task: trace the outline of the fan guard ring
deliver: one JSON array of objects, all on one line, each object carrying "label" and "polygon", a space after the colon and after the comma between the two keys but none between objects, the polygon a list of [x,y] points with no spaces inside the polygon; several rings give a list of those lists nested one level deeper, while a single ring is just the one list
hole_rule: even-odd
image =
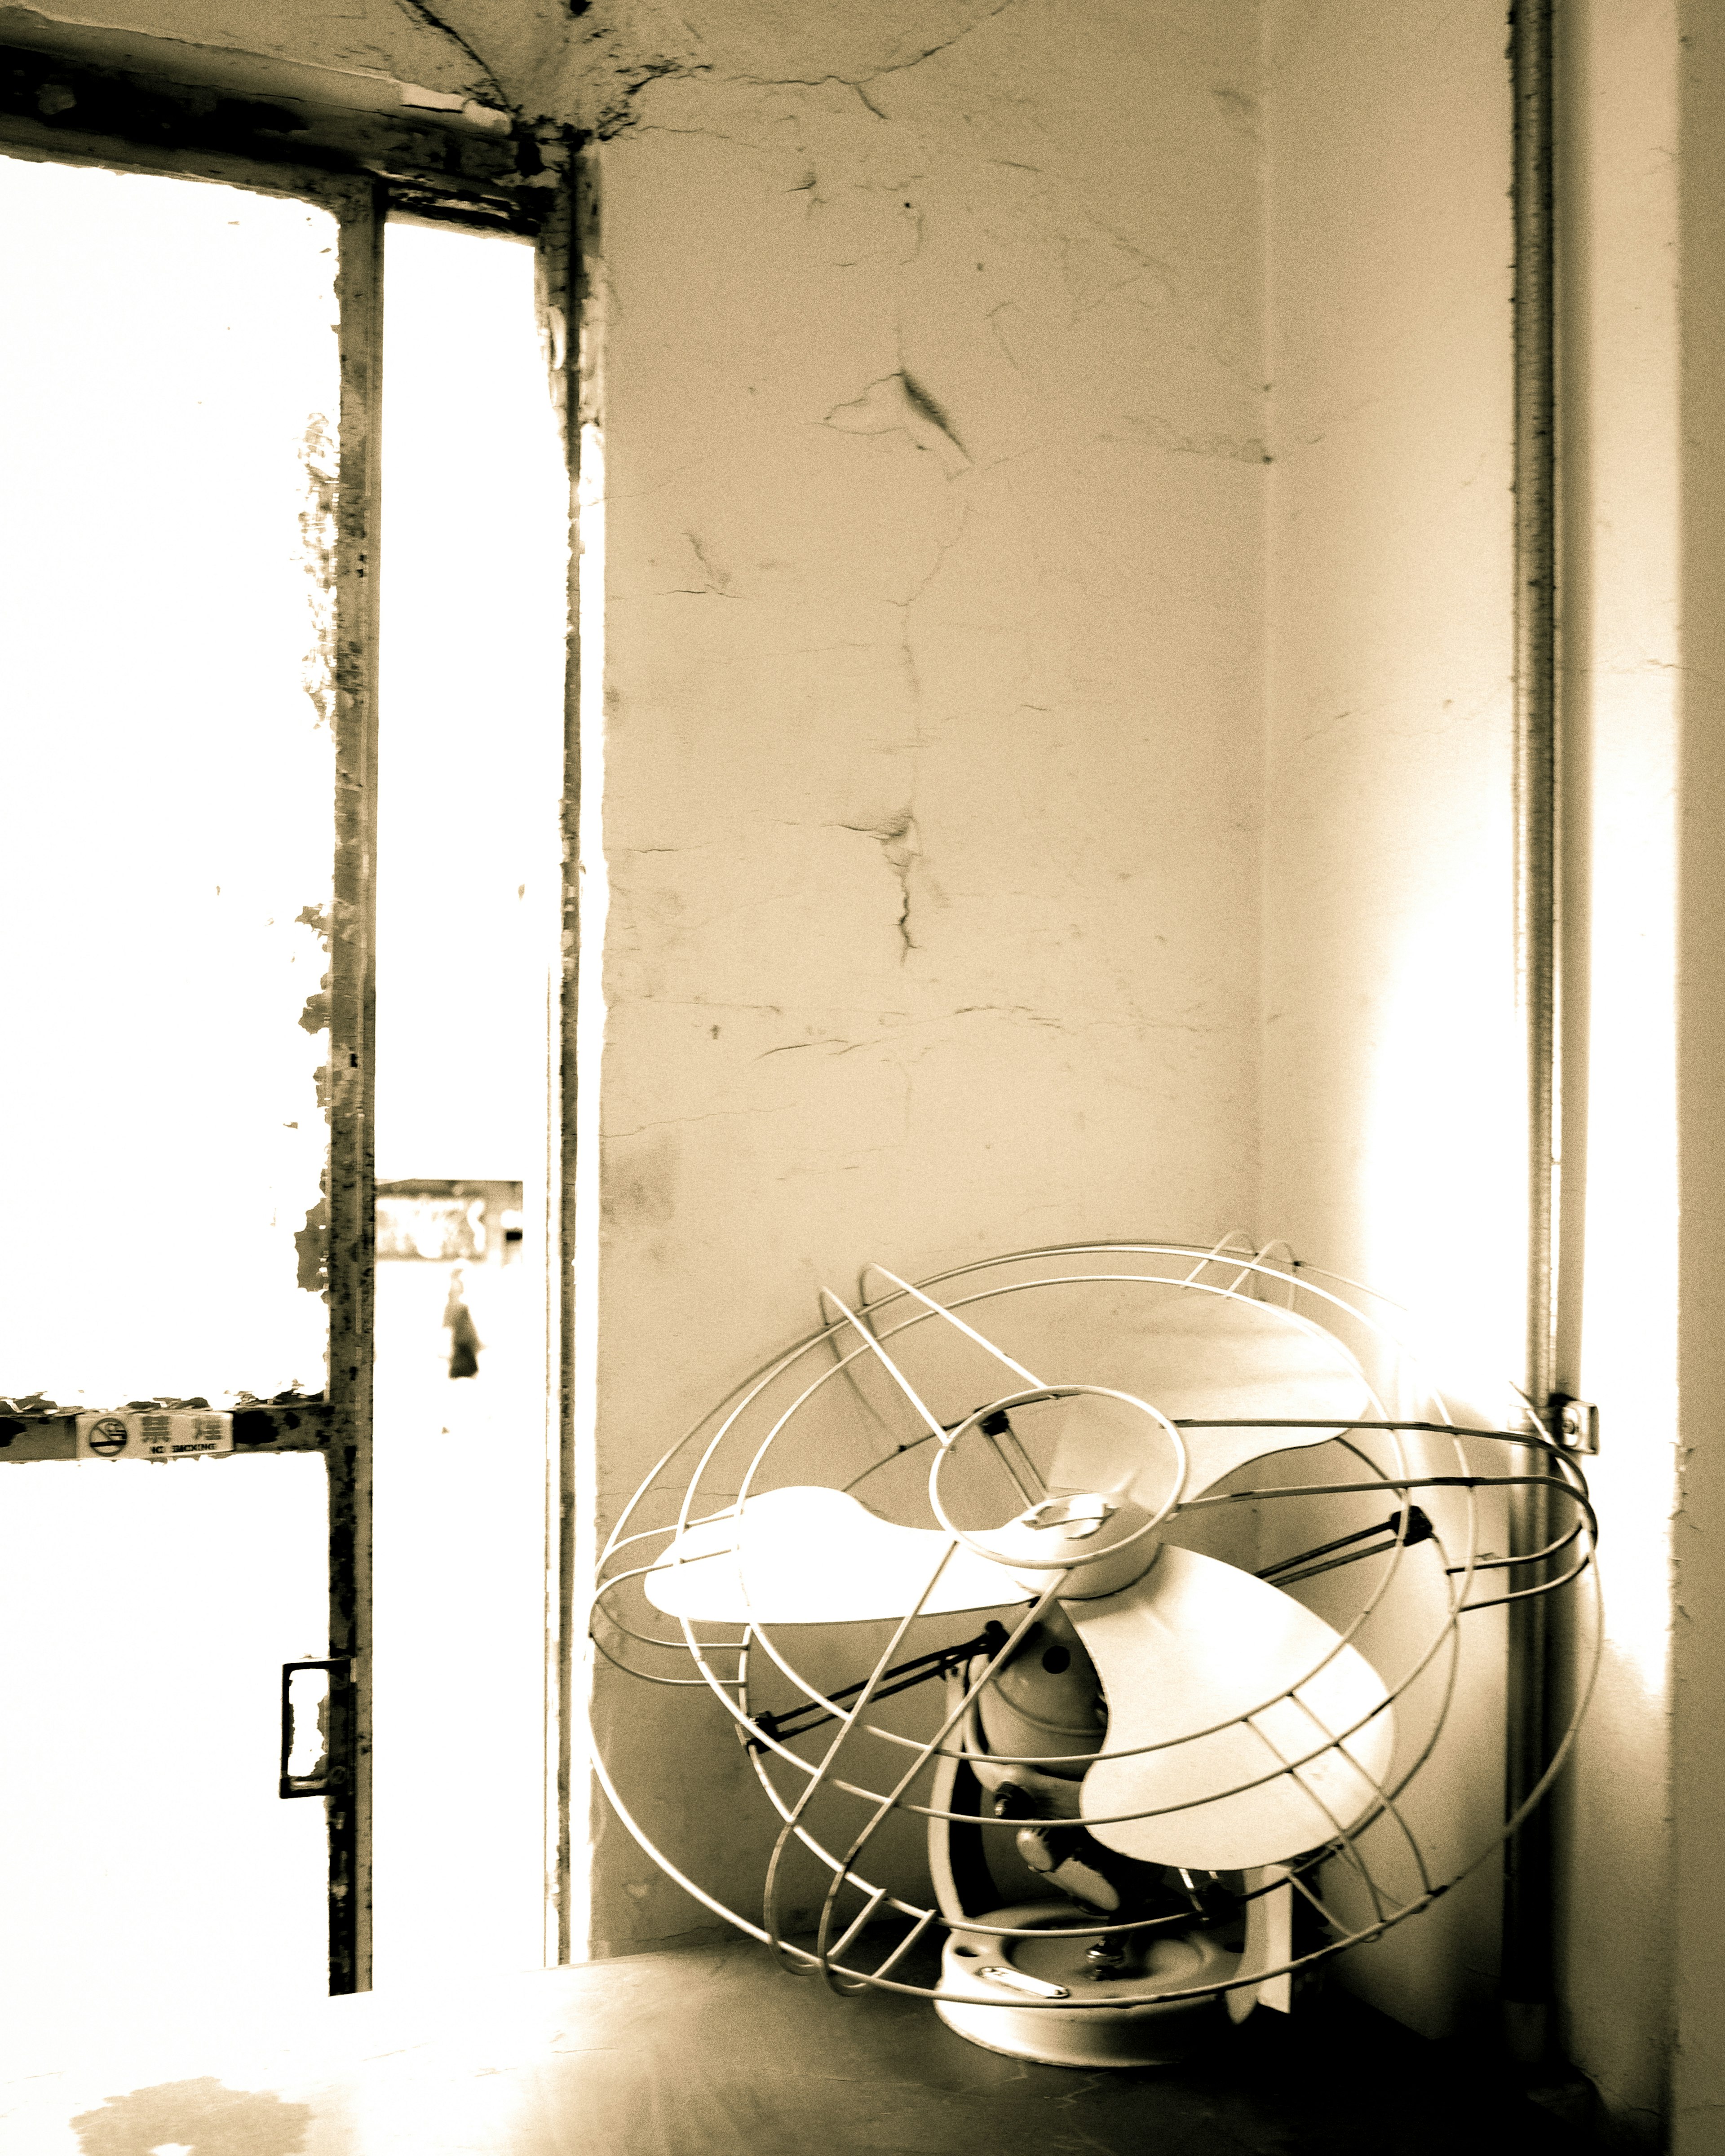
[{"label": "fan guard ring", "polygon": [[1013,1557],[1010,1566],[1038,1571],[1061,1568],[1083,1573],[1148,1536],[1161,1526],[1176,1502],[1188,1469],[1188,1450],[1178,1429],[1149,1404],[1111,1388],[1076,1385],[1034,1388],[1004,1395],[977,1409],[948,1433],[945,1444],[937,1444],[928,1476],[929,1504],[940,1526],[970,1550],[995,1563],[1008,1564],[999,1553],[949,1519],[942,1499],[940,1471],[972,1429],[984,1425],[993,1416],[1029,1405],[1082,1395],[1108,1397],[1142,1410],[1169,1440],[1174,1455],[1176,1472],[1164,1502],[1127,1536],[1093,1552],[1073,1553],[1063,1560],[1024,1554]]}]

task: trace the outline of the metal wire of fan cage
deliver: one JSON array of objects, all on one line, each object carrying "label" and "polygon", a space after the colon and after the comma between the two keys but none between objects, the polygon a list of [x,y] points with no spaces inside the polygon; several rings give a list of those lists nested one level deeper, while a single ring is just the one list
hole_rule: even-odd
[{"label": "metal wire of fan cage", "polygon": [[[1086,1243],[1022,1251],[957,1266],[915,1285],[869,1266],[852,1308],[826,1291],[828,1321],[763,1365],[664,1452],[614,1524],[600,1558],[589,1630],[603,1659],[645,1683],[716,1702],[731,1722],[765,1800],[754,1851],[763,1876],[758,1920],[725,1899],[656,1845],[637,1813],[676,1814],[662,1774],[629,1790],[595,1725],[594,1769],[623,1824],[659,1866],[711,1912],[842,1992],[874,1987],[942,2000],[951,1994],[916,1951],[957,1932],[1006,1958],[1017,1941],[1079,1937],[1137,1961],[1139,1985],[1009,1998],[1014,2011],[1072,2015],[1243,1995],[1363,1944],[1426,1908],[1487,1863],[1547,1793],[1574,1743],[1599,1663],[1595,1520],[1578,1463],[1512,1385],[1517,1427],[1454,1415],[1397,1331],[1394,1307],[1372,1291],[1296,1261],[1286,1247],[1231,1236],[1217,1245]],[[978,1442],[995,1400],[1025,1400],[1031,1367],[1055,1376],[1041,1391],[1110,1387],[1162,1406],[1139,1376],[1193,1321],[1226,1305],[1311,1342],[1358,1379],[1363,1412],[1348,1420],[1267,1414],[1261,1385],[1232,1415],[1156,1414],[1179,1446],[1209,1429],[1259,1432],[1247,1460],[1153,1520],[1156,1540],[1218,1556],[1319,1611],[1341,1644],[1364,1650],[1394,1710],[1394,1755],[1363,1813],[1274,1865],[1213,1875],[1173,1866],[1129,1907],[990,1923],[1029,1898],[1010,1845],[1023,1818],[977,1800],[978,1707],[1072,1579],[1061,1571],[1033,1593],[1004,1577],[999,1617],[975,1635],[977,1619],[905,1614],[870,1625],[666,1620],[643,1591],[677,1536],[765,1492],[797,1484],[845,1489],[901,1525],[940,1524],[949,1543],[984,1533],[1001,1508],[983,1482],[1004,1465],[1013,1510],[1037,1486],[1024,1445]],[[1538,1597],[1573,1600],[1586,1579],[1593,1620],[1565,1630],[1576,1650],[1563,1726],[1551,1729],[1543,1774],[1509,1816],[1493,1762],[1502,1725],[1507,1605]],[[1172,1984],[1144,1969],[1146,1945],[1208,1923],[1237,1942],[1254,1902],[1278,1893],[1294,1922],[1258,1930],[1258,1946]],[[1229,1721],[1258,1725],[1342,1650],[1332,1645],[1277,1692]],[[1342,1729],[1300,1760],[1272,1746],[1265,1779],[1294,1774],[1358,1732]],[[906,1827],[928,1839],[937,1898],[922,1898]],[[1511,1512],[1540,1522],[1538,1547],[1517,1547]],[[1425,1770],[1443,1752],[1469,1770],[1433,1778]]]}]

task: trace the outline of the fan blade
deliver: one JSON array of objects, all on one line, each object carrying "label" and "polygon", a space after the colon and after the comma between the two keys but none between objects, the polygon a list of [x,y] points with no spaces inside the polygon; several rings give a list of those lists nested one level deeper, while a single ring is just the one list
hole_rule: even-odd
[{"label": "fan blade", "polygon": [[[691,1527],[676,1537],[643,1583],[649,1601],[668,1614],[712,1622],[791,1625],[858,1622],[901,1617],[917,1606],[930,1615],[1001,1607],[1032,1599],[1007,1569],[958,1544],[942,1531],[909,1528],[883,1519],[843,1491],[809,1486],[762,1492],[716,1518]],[[943,1553],[952,1551],[932,1590],[923,1594]]]},{"label": "fan blade", "polygon": [[[1386,1689],[1366,1659],[1290,1595],[1235,1568],[1180,1548],[1164,1546],[1146,1575],[1113,1596],[1062,1603],[1096,1666],[1110,1707],[1106,1742],[1081,1784],[1081,1814],[1098,1841],[1130,1857],[1190,1869],[1232,1871],[1281,1862],[1353,1827],[1373,1805],[1390,1768],[1394,1729]],[[1291,1771],[1276,1771],[1278,1761],[1306,1761]]]},{"label": "fan blade", "polygon": [[[1245,1419],[1233,1427],[1182,1429],[1189,1464],[1179,1494],[1182,1502],[1200,1494],[1238,1467],[1271,1452],[1321,1444],[1372,1410],[1368,1389],[1340,1343],[1295,1323],[1274,1305],[1189,1294],[1145,1329],[1117,1336],[1107,1368],[1084,1373],[1134,1394],[1175,1422]],[[1142,1420],[1092,1393],[1013,1411],[1014,1425],[1029,1440],[1045,1430],[1055,1441],[1049,1481],[1053,1489],[1113,1491],[1156,1505],[1167,1488],[1168,1461],[1161,1447],[1145,1447]],[[1250,1420],[1253,1416],[1321,1422],[1317,1429],[1280,1429]]]}]

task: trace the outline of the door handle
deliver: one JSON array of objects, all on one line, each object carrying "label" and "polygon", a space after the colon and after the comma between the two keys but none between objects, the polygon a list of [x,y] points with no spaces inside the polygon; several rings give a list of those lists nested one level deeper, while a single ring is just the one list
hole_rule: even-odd
[{"label": "door handle", "polygon": [[282,1799],[328,1796],[347,1779],[331,1759],[330,1710],[336,1687],[351,1682],[352,1657],[286,1662],[282,1666],[280,1701],[280,1746],[279,1794]]}]

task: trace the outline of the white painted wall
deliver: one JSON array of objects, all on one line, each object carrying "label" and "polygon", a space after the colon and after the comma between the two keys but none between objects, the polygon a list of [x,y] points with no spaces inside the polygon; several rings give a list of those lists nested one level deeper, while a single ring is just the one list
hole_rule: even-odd
[{"label": "white painted wall", "polygon": [[1368,1280],[1455,1334],[1495,1376],[1519,1367],[1520,1116],[1510,929],[1512,897],[1509,102],[1499,11],[1491,3],[1361,12],[1331,0],[1287,0],[1272,11],[1269,52],[1271,490],[1267,593],[1264,1219],[1309,1258]]},{"label": "white painted wall", "polygon": [[[1363,11],[1340,0],[1277,0],[1269,16],[1269,502],[1266,765],[1262,1225],[1308,1260],[1372,1283],[1416,1312],[1440,1342],[1439,1368],[1477,1378],[1477,1394],[1502,1415],[1503,1378],[1520,1368],[1522,1153],[1513,974],[1509,97],[1501,9],[1491,0]],[[1495,1984],[1499,1871],[1494,1861],[1427,1914],[1347,1960],[1346,1980],[1425,2034],[1448,2035],[1483,2021]],[[1502,1788],[1491,1714],[1467,1768],[1448,1767],[1448,1799],[1475,1840],[1489,1833]]]},{"label": "white painted wall", "polygon": [[[1599,1685],[1558,1810],[1558,2046],[1597,2085],[1615,2145],[1717,2148],[1725,2092],[1725,1979],[1719,1966],[1718,1505],[1711,1405],[1718,1391],[1718,747],[1719,377],[1722,51],[1709,11],[1594,0],[1560,10],[1558,188],[1563,319],[1568,1171],[1558,1383],[1600,1404],[1605,1448],[1589,1468],[1602,1518],[1604,1645]],[[1507,1370],[1519,1364],[1522,1163],[1509,947],[1508,120],[1495,9],[1407,9],[1375,18],[1304,1],[1275,8],[1269,71],[1271,391],[1264,1147],[1266,1224],[1403,1294]],[[1495,1879],[1352,1963],[1351,1981],[1433,2034],[1480,2020],[1493,1953]]]},{"label": "white painted wall", "polygon": [[[1725,1313],[1718,1286],[1725,1268],[1725,30],[1716,8],[1685,0],[1656,55],[1661,89],[1675,58],[1679,85],[1681,529],[1681,757],[1677,793],[1677,1129],[1679,1135],[1679,1504],[1674,1540],[1673,1948],[1670,1964],[1675,2037],[1671,2094],[1674,2148],[1680,2156],[1712,2156],[1725,2145],[1725,1462],[1722,1462],[1718,1403],[1725,1394]],[[1669,126],[1650,131],[1645,171],[1661,169]]]},{"label": "white painted wall", "polygon": [[[1250,1214],[1255,1173],[1260,429],[1256,48],[1251,14],[1186,3],[1086,11],[1031,4],[993,15],[933,58],[847,86],[894,53],[890,37],[803,16],[793,84],[673,76],[645,87],[603,155],[608,573],[605,848],[610,873],[598,1433],[602,1511],[615,1507],[662,1446],[766,1353],[817,1321],[817,1290],[877,1256],[911,1273],[1019,1244],[1153,1230],[1209,1238]],[[754,1896],[759,1854],[737,1831],[765,1811],[726,1727],[696,1748],[665,1743],[653,1697],[600,1676],[598,1714],[627,1779],[653,1783],[699,1877]],[[594,1928],[613,1948],[686,1926],[689,1904],[600,1816]],[[898,424],[901,372],[947,415],[951,441]]]}]

